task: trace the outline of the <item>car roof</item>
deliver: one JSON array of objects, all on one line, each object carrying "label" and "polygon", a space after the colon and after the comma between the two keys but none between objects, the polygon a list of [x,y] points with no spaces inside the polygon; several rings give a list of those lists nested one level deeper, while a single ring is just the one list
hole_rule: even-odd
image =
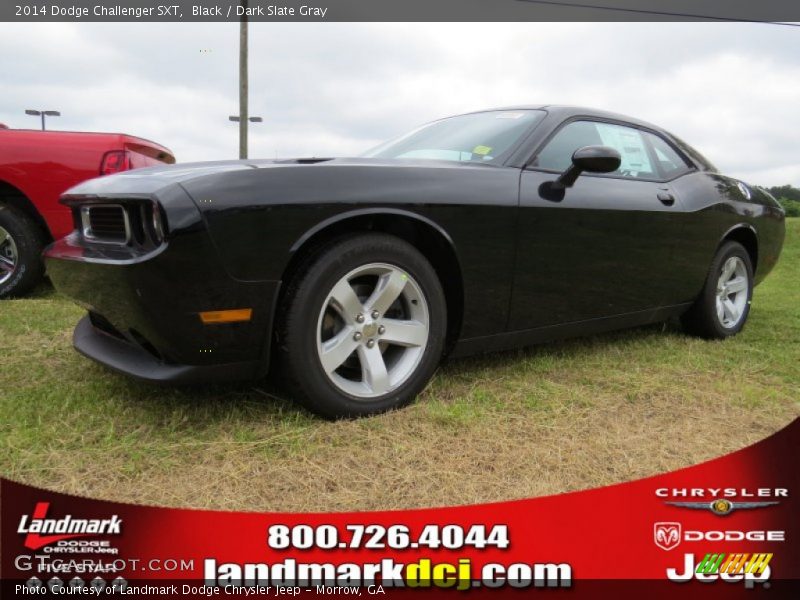
[{"label": "car roof", "polygon": [[474,113],[498,111],[529,110],[543,110],[563,118],[568,118],[574,116],[588,116],[621,121],[636,125],[664,133],[668,133],[660,127],[646,121],[615,112],[592,108],[568,105],[548,104],[539,104],[537,105],[518,105],[493,108],[476,111],[471,111]]}]

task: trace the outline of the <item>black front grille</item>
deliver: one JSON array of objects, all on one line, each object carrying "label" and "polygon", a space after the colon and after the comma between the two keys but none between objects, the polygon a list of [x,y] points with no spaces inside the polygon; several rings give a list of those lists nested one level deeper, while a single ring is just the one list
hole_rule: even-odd
[{"label": "black front grille", "polygon": [[82,222],[84,236],[90,240],[112,243],[126,243],[130,236],[128,221],[124,208],[120,205],[101,205],[97,206],[83,206]]},{"label": "black front grille", "polygon": [[166,224],[158,204],[148,199],[128,199],[124,199],[73,206],[73,215],[84,241],[89,244],[108,244],[125,246],[139,252],[148,252],[157,248],[165,242],[165,234]]}]

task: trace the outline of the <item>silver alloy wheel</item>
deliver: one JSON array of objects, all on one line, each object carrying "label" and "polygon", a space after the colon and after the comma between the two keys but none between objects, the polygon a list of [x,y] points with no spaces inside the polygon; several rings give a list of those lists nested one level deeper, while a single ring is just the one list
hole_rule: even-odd
[{"label": "silver alloy wheel", "polygon": [[17,267],[18,253],[16,243],[7,230],[0,226],[0,284],[5,283],[13,274]]},{"label": "silver alloy wheel", "polygon": [[429,333],[429,311],[426,299],[418,283],[403,269],[386,263],[372,263],[356,268],[340,279],[327,296],[319,315],[316,329],[318,358],[330,381],[342,392],[360,399],[375,399],[390,393],[404,383],[418,367],[427,346]]},{"label": "silver alloy wheel", "polygon": [[747,268],[743,260],[737,256],[732,256],[725,261],[718,281],[716,293],[716,311],[719,322],[725,329],[731,329],[738,325],[744,315],[748,300],[749,292],[749,280]]}]

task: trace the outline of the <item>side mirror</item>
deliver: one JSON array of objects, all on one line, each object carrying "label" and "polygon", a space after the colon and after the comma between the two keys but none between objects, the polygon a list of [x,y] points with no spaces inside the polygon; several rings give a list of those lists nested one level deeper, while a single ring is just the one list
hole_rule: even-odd
[{"label": "side mirror", "polygon": [[555,187],[568,188],[573,186],[581,172],[608,173],[617,170],[621,163],[621,155],[617,150],[606,146],[586,146],[575,151],[572,157],[572,165],[558,177]]},{"label": "side mirror", "polygon": [[572,165],[565,170],[556,180],[543,183],[540,187],[540,195],[548,200],[559,201],[563,200],[566,189],[573,186],[582,172],[607,173],[617,170],[621,163],[621,154],[613,148],[605,146],[586,146],[574,151],[572,158]]}]

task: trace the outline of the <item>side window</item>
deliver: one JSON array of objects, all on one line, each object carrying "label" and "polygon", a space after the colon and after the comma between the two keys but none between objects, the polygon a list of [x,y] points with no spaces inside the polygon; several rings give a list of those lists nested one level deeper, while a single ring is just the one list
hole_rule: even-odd
[{"label": "side window", "polygon": [[556,134],[539,154],[533,165],[540,168],[564,171],[571,163],[571,157],[575,150],[587,145],[604,145],[615,149],[621,154],[621,164],[615,175],[633,178],[656,179],[660,178],[657,170],[650,158],[643,132],[633,128],[612,124],[590,121],[575,121],[565,126]]},{"label": "side window", "polygon": [[585,121],[575,121],[561,128],[541,151],[533,165],[540,168],[555,170],[561,173],[570,166],[573,153],[581,147],[592,145],[600,145],[602,141],[596,129],[596,123]]},{"label": "side window", "polygon": [[671,179],[691,170],[689,166],[683,158],[663,139],[659,136],[649,133],[644,133],[650,143],[654,151],[655,158],[658,163],[658,167],[664,178]]}]

